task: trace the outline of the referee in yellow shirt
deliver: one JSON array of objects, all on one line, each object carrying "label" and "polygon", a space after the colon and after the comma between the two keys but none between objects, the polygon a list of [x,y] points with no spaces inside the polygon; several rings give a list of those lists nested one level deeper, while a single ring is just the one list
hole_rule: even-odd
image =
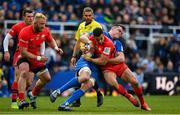
[{"label": "referee in yellow shirt", "polygon": [[[81,35],[85,34],[83,33],[88,33],[88,34],[92,33],[94,29],[98,27],[102,28],[102,27],[99,23],[94,20],[94,14],[92,8],[88,7],[85,7],[83,11],[83,17],[85,21],[81,23],[80,24],[77,31],[75,36],[76,42],[74,47],[73,54],[71,60],[71,65],[74,66],[75,66],[76,60],[77,60],[77,56],[80,50],[80,48],[82,45],[81,41],[80,40]],[[103,103],[103,96],[98,87],[97,83],[95,83],[94,89],[96,90],[97,94],[97,106],[101,106]],[[81,104],[80,99],[78,100],[74,103],[73,104],[72,106],[76,107],[80,107]]]}]

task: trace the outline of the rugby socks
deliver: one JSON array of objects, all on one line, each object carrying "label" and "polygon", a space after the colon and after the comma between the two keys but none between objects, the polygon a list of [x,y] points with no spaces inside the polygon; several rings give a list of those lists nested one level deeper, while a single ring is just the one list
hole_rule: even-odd
[{"label": "rugby socks", "polygon": [[121,84],[119,84],[118,87],[118,91],[119,93],[127,98],[130,98],[131,96]]},{"label": "rugby socks", "polygon": [[80,85],[79,80],[78,82],[78,77],[75,77],[73,78],[68,82],[58,89],[56,90],[60,90],[60,94],[61,93],[70,88],[75,87]]},{"label": "rugby socks", "polygon": [[97,83],[96,81],[95,84],[93,87],[97,93],[97,95],[101,94],[101,92]]},{"label": "rugby socks", "polygon": [[24,101],[25,99],[25,94],[23,93],[19,93],[19,98],[20,102]]},{"label": "rugby socks", "polygon": [[16,102],[18,94],[18,89],[17,91],[18,85],[16,81],[15,80],[12,84],[11,88],[12,90],[12,95],[11,99],[12,97],[12,102]]},{"label": "rugby socks", "polygon": [[37,86],[35,86],[32,91],[32,95],[35,96],[37,96],[40,91],[42,88]]},{"label": "rugby socks", "polygon": [[86,93],[80,89],[77,90],[71,95],[72,96],[68,98],[63,104],[64,105],[69,105],[73,103],[74,101],[78,99]]},{"label": "rugby socks", "polygon": [[133,86],[135,94],[137,95],[140,101],[141,105],[145,104],[144,103],[143,93],[142,88],[141,86],[140,86],[136,88],[134,87]]}]

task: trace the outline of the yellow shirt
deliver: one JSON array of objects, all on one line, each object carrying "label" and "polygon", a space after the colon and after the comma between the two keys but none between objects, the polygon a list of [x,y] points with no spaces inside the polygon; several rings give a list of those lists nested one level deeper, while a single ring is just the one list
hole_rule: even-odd
[{"label": "yellow shirt", "polygon": [[85,22],[83,22],[80,24],[76,33],[75,39],[78,40],[81,38],[79,37],[85,33],[89,33],[88,34],[92,33],[94,29],[98,27],[102,28],[102,27],[99,23],[94,20],[91,22],[91,23],[86,26],[85,27]]}]

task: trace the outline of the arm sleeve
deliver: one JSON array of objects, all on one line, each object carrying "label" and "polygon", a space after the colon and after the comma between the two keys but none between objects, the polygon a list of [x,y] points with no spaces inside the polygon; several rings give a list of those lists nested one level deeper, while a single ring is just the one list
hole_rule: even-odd
[{"label": "arm sleeve", "polygon": [[7,51],[8,51],[9,39],[13,38],[12,37],[9,33],[5,36],[3,43],[4,52]]},{"label": "arm sleeve", "polygon": [[26,30],[21,30],[21,32],[19,34],[19,41],[18,45],[19,47],[23,47],[28,48],[28,41],[29,43],[28,39],[28,35],[29,37],[28,32],[24,31]]},{"label": "arm sleeve", "polygon": [[41,55],[44,55],[45,53],[45,43],[44,41],[41,45],[40,52]]}]

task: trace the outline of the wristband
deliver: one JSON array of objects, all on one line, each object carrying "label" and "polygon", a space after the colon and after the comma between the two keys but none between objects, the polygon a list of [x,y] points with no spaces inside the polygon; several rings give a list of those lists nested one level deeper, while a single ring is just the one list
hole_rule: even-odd
[{"label": "wristband", "polygon": [[42,57],[41,56],[37,56],[36,60],[37,58],[38,62],[39,60],[40,62]]},{"label": "wristband", "polygon": [[71,56],[74,58],[76,58],[76,56]]},{"label": "wristband", "polygon": [[59,49],[56,45],[54,48],[57,52]]}]

